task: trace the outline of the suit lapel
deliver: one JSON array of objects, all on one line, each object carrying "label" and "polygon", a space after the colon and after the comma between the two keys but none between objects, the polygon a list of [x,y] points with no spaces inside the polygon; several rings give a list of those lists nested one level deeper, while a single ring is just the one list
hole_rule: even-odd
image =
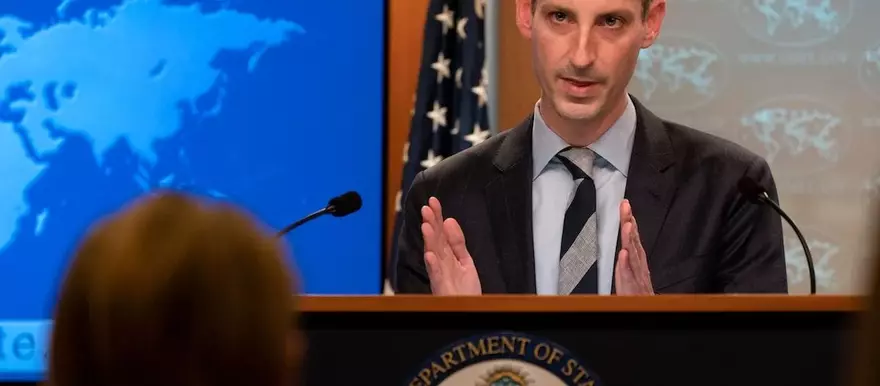
[{"label": "suit lapel", "polygon": [[[500,267],[507,289],[506,293],[536,293],[532,222],[532,183],[531,134],[533,117],[532,115],[508,133],[492,161],[500,173],[485,186],[484,192]],[[650,261],[660,231],[664,223],[675,188],[673,148],[662,121],[632,96],[637,115],[637,122],[630,165],[624,197],[630,201],[637,221],[643,246]],[[621,247],[618,236],[615,260]],[[615,289],[612,279],[612,294]]]},{"label": "suit lapel", "polygon": [[[674,161],[673,148],[662,121],[633,97],[632,99],[637,113],[637,121],[629,172],[624,197],[630,201],[638,226],[639,234],[648,259],[651,260],[658,235],[664,223],[675,188],[674,168],[670,168]],[[620,252],[621,244],[618,236],[616,252]],[[615,267],[618,254],[615,252]],[[612,293],[615,287],[612,280]]]},{"label": "suit lapel", "polygon": [[499,264],[507,289],[507,293],[536,293],[532,227],[532,190],[531,181],[532,175],[531,145],[532,115],[508,133],[492,161],[500,173],[486,185],[484,190]]}]

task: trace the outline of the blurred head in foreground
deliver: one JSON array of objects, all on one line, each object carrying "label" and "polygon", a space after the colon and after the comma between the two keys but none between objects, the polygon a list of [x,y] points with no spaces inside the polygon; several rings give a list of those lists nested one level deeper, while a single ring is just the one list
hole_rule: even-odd
[{"label": "blurred head in foreground", "polygon": [[185,386],[233,385],[278,386],[296,384],[302,345],[297,327],[292,294],[296,291],[290,269],[286,264],[281,246],[252,219],[235,208],[221,204],[200,202],[181,194],[164,192],[141,199],[130,207],[95,225],[77,251],[61,288],[51,341],[48,374],[49,384],[55,386],[136,386],[140,385]]}]

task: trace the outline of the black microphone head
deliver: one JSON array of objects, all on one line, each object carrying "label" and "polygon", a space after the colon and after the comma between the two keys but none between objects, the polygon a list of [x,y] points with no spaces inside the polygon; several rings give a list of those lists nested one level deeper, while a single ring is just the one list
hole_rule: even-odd
[{"label": "black microphone head", "polygon": [[341,217],[352,213],[360,209],[362,205],[362,201],[360,195],[356,192],[350,191],[339,196],[332,198],[329,202],[328,207],[332,207],[331,212],[335,217]]},{"label": "black microphone head", "polygon": [[761,187],[754,179],[743,176],[738,182],[738,188],[741,193],[745,197],[750,201],[754,203],[760,203],[765,194],[766,190]]}]

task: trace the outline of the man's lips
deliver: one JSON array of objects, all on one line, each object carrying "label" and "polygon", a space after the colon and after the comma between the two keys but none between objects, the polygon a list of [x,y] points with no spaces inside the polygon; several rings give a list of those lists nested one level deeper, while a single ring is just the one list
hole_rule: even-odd
[{"label": "man's lips", "polygon": [[581,98],[586,97],[594,93],[597,89],[599,82],[588,80],[570,78],[562,77],[563,87],[566,93],[572,96]]},{"label": "man's lips", "polygon": [[571,84],[577,87],[586,87],[597,84],[598,82],[587,80],[583,80],[563,77],[562,80]]}]

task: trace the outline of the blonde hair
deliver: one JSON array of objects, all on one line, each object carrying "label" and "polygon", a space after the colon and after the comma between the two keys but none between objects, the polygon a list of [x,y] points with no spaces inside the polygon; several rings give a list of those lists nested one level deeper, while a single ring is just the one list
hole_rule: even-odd
[{"label": "blonde hair", "polygon": [[56,312],[50,347],[48,383],[54,386],[201,386],[230,385],[277,386],[294,384],[302,349],[294,311],[294,281],[280,246],[249,217],[231,206],[220,204],[204,204],[180,193],[160,193],[138,201],[135,205],[96,225],[77,251],[62,286]]}]

